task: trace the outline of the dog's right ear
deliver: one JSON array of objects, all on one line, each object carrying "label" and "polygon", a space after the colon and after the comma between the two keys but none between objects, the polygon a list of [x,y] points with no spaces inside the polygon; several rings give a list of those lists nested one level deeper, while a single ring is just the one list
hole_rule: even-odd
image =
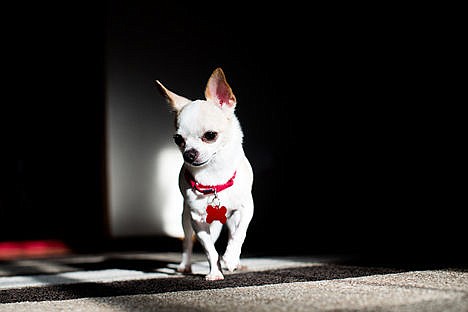
[{"label": "dog's right ear", "polygon": [[169,90],[158,80],[156,80],[156,85],[159,91],[166,99],[171,106],[171,107],[175,112],[179,112],[184,106],[192,101],[184,97],[178,95],[174,93]]}]

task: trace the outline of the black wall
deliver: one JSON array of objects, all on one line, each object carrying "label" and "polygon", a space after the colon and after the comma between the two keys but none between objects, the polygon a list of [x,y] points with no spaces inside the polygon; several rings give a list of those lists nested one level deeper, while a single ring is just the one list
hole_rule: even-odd
[{"label": "black wall", "polygon": [[75,3],[61,5],[57,3],[30,4],[16,7],[10,6],[5,7],[8,17],[6,21],[2,75],[5,81],[2,104],[0,110],[1,125],[0,198],[0,240],[31,239],[45,239],[90,240],[105,233],[105,214],[102,206],[105,199],[104,174],[104,39],[104,8]]},{"label": "black wall", "polygon": [[188,97],[201,97],[203,92],[195,93],[193,85],[202,86],[215,66],[223,68],[239,102],[237,112],[245,133],[245,150],[255,171],[254,195],[256,210],[245,248],[251,252],[300,253],[345,251],[392,258],[431,261],[459,260],[462,256],[462,217],[454,198],[462,188],[452,177],[457,151],[445,131],[453,124],[440,103],[445,100],[447,84],[440,74],[438,59],[426,40],[432,29],[430,24],[420,22],[410,10],[344,7],[312,7],[274,6],[256,9],[231,5],[227,8],[207,7],[195,3],[184,6],[149,2],[113,1],[105,7],[66,6],[58,17],[44,9],[45,18],[21,10],[24,21],[18,32],[11,37],[10,51],[15,63],[10,69],[15,92],[2,119],[12,120],[5,131],[10,141],[7,146],[13,157],[2,162],[2,209],[3,237],[44,236],[75,236],[72,230],[86,224],[92,233],[105,233],[103,172],[104,114],[104,37],[108,48],[125,47],[118,61],[130,68],[139,54],[149,58],[147,69],[174,90],[188,90]]}]

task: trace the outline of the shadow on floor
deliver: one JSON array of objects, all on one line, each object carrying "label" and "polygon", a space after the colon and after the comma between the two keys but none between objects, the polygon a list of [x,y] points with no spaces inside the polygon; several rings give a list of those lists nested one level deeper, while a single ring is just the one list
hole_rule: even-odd
[{"label": "shadow on floor", "polygon": [[[236,287],[257,286],[271,284],[327,280],[382,274],[389,274],[403,271],[386,268],[380,268],[362,267],[330,264],[323,264],[303,267],[272,270],[257,272],[243,272],[226,275],[225,280],[213,282],[205,281],[202,275],[191,275],[174,277],[124,281],[105,283],[83,283],[14,289],[8,289],[0,291],[0,303],[31,301],[63,300],[90,297],[104,297],[124,295],[149,294],[179,291],[215,289]],[[141,269],[153,271],[155,267],[165,265],[161,262],[131,261],[120,261],[110,260],[97,265],[84,265],[88,268],[120,267],[128,269],[137,267]]]}]

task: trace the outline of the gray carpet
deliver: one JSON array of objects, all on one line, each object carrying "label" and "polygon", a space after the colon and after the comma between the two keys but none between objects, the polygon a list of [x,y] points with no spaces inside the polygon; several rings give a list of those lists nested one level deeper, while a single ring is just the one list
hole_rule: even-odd
[{"label": "gray carpet", "polygon": [[203,279],[208,267],[202,255],[196,255],[192,275],[181,275],[173,271],[180,255],[164,253],[120,253],[122,254],[78,255],[58,258],[0,262],[0,311],[468,311],[468,269],[450,267],[411,269],[350,264],[341,257],[260,257],[243,259],[246,269],[232,273],[227,273],[224,281],[208,282]]}]

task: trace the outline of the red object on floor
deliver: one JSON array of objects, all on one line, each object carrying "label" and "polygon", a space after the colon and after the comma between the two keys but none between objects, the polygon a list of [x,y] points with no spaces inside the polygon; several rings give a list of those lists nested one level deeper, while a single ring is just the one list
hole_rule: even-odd
[{"label": "red object on floor", "polygon": [[9,260],[19,258],[35,258],[48,256],[59,255],[65,254],[70,252],[70,249],[63,242],[56,240],[33,240],[29,241],[12,241],[0,242],[0,260]]}]

